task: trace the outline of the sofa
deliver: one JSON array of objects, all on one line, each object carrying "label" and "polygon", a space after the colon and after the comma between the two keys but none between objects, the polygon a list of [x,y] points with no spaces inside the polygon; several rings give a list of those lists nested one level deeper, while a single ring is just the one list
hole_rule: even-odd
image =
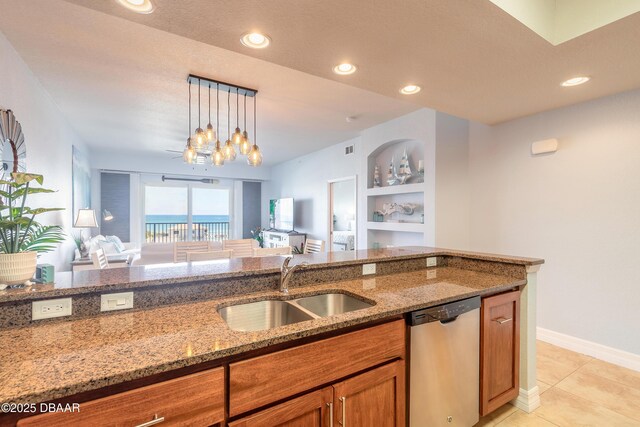
[{"label": "sofa", "polygon": [[116,236],[109,236],[97,235],[84,242],[84,244],[88,251],[89,256],[99,249],[103,249],[108,260],[121,259],[127,259],[134,260],[139,257],[140,252],[140,248],[137,248],[133,243],[124,243]]}]

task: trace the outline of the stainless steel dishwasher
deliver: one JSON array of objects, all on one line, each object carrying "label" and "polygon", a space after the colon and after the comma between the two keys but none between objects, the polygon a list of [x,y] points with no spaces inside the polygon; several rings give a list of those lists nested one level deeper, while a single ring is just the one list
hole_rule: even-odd
[{"label": "stainless steel dishwasher", "polygon": [[471,427],[479,421],[479,371],[480,297],[475,297],[447,304],[412,312],[410,320],[411,329],[410,376],[410,427],[435,427],[444,426]]}]

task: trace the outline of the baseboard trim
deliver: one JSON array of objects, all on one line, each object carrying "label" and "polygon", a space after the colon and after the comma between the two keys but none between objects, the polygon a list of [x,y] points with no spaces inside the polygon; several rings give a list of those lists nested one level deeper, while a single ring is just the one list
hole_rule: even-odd
[{"label": "baseboard trim", "polygon": [[563,348],[583,354],[620,366],[640,372],[640,355],[617,349],[568,335],[538,327],[537,330],[537,339]]},{"label": "baseboard trim", "polygon": [[518,397],[511,402],[511,404],[519,409],[523,410],[524,412],[531,413],[541,405],[539,388],[536,384],[531,390],[527,390],[520,388]]}]

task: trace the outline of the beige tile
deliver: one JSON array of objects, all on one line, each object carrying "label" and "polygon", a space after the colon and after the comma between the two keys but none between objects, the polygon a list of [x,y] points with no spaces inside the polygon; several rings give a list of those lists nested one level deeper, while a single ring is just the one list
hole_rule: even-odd
[{"label": "beige tile", "polygon": [[594,427],[624,427],[631,426],[638,427],[638,422],[599,405],[586,400],[560,389],[553,387],[545,392],[541,397],[542,405],[534,412],[537,416],[561,427],[573,427],[577,426]]},{"label": "beige tile", "polygon": [[621,414],[634,419],[640,422],[640,390],[628,386],[599,376],[583,372],[579,370],[560,382],[556,387]]},{"label": "beige tile", "polygon": [[555,424],[541,418],[534,413],[526,413],[520,410],[518,410],[496,426],[501,427],[555,427]]},{"label": "beige tile", "polygon": [[539,380],[538,379],[537,384],[539,389],[539,393],[541,394],[548,390],[550,387],[551,389],[551,385],[550,385]]},{"label": "beige tile", "polygon": [[499,423],[504,420],[511,415],[519,410],[510,404],[508,403],[497,409],[491,413],[481,418],[479,422],[474,427],[486,427],[495,426]]},{"label": "beige tile", "polygon": [[537,375],[538,379],[550,385],[554,385],[568,376],[593,359],[591,357],[560,348],[544,342],[537,341]]},{"label": "beige tile", "polygon": [[602,361],[595,359],[580,368],[580,372],[596,375],[615,381],[640,390],[640,372],[625,368]]}]

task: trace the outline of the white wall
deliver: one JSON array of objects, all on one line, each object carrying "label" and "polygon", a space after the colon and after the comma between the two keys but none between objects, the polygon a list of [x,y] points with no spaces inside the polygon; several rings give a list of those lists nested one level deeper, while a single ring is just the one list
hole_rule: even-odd
[{"label": "white wall", "polygon": [[[308,237],[328,241],[328,181],[360,174],[360,169],[357,154],[360,147],[360,139],[356,138],[280,164],[271,168],[271,180],[262,185],[262,199],[263,203],[262,220],[263,226],[268,225],[268,203],[270,199],[291,197],[295,198],[294,215],[294,220],[296,231],[307,233]],[[349,145],[354,145],[354,153],[346,156],[344,148]]]},{"label": "white wall", "polygon": [[[296,201],[296,230],[307,233],[313,238],[328,240],[328,180],[357,175],[357,190],[358,248],[371,247],[374,241],[382,246],[420,245],[458,247],[468,246],[469,234],[468,143],[468,121],[427,109],[422,109],[409,114],[364,130],[359,137],[275,166],[271,170],[272,179],[263,186],[263,225],[268,223],[267,201],[272,198],[293,197]],[[384,175],[392,155],[398,163],[403,148],[407,148],[413,168],[417,171],[417,161],[424,158],[425,176],[425,191],[418,199],[425,208],[424,233],[414,233],[378,231],[367,231],[366,224],[370,219],[366,192],[373,166],[369,164],[368,156],[376,152]],[[344,147],[355,144],[354,154],[344,156]],[[405,199],[396,197],[393,201],[416,202],[416,194]],[[390,146],[380,153],[378,148],[394,141],[400,144]],[[382,203],[390,200],[383,198]]]},{"label": "white wall", "polygon": [[[546,261],[539,274],[538,326],[640,355],[640,270],[638,266],[640,258],[640,91],[633,91],[520,119],[492,127],[476,124],[470,126],[471,249],[484,251],[544,257]],[[559,137],[560,144],[558,153],[535,158],[530,155],[530,143],[552,137]]]},{"label": "white wall", "polygon": [[[44,186],[58,191],[52,194],[30,196],[29,206],[66,207],[65,211],[46,214],[40,218],[42,223],[61,225],[69,235],[72,231],[72,186],[72,144],[87,152],[84,143],[80,140],[48,94],[2,33],[0,32],[0,94],[0,108],[13,110],[23,129],[27,150],[27,171],[44,175]],[[70,237],[56,252],[40,256],[39,262],[54,264],[57,270],[69,269],[69,263],[72,259],[75,245]]]},{"label": "white wall", "polygon": [[436,116],[436,138],[435,185],[435,246],[445,248],[463,249],[469,246],[470,229],[469,182],[469,164],[468,160],[469,148],[469,121],[438,112]]}]

